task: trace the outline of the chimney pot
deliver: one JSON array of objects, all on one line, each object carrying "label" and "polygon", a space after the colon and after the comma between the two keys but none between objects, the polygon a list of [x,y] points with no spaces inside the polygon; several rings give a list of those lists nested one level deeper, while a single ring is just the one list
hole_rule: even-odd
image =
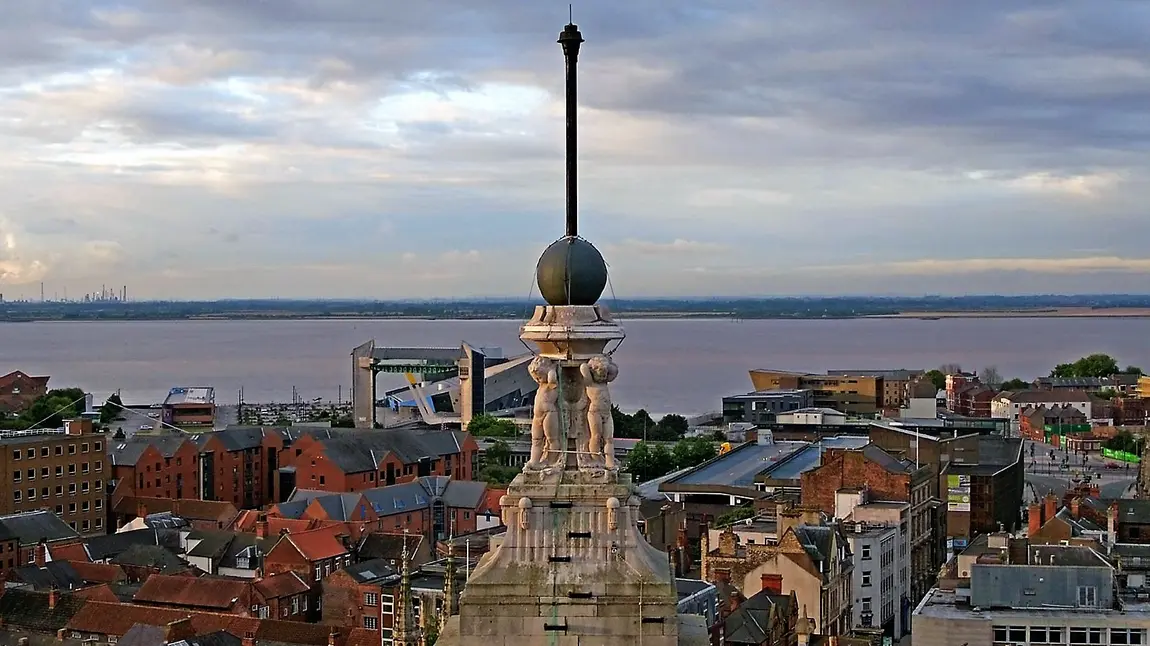
[{"label": "chimney pot", "polygon": [[54,584],[49,592],[48,597],[48,605],[49,609],[55,609],[58,602],[58,595],[59,593],[57,588]]}]

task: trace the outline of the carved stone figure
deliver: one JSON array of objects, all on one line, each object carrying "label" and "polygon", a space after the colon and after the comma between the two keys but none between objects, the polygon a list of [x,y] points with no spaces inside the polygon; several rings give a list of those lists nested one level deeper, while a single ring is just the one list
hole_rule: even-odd
[{"label": "carved stone figure", "polygon": [[531,432],[531,458],[524,467],[528,470],[540,470],[561,460],[563,448],[560,444],[559,376],[557,365],[553,360],[538,356],[533,359],[528,368],[529,373],[539,385],[535,396]]},{"label": "carved stone figure", "polygon": [[598,354],[579,367],[583,376],[588,402],[587,417],[589,432],[589,451],[596,460],[602,460],[605,470],[616,471],[618,467],[615,461],[613,442],[613,428],[612,405],[608,384],[618,376],[618,369],[608,356]]},{"label": "carved stone figure", "polygon": [[615,531],[618,527],[618,511],[621,505],[617,497],[611,497],[606,500],[607,512],[607,525],[609,531]]},{"label": "carved stone figure", "polygon": [[588,413],[590,404],[585,382],[586,378],[577,378],[571,386],[577,395],[577,399],[567,402],[566,410],[568,423],[568,433],[573,435],[575,440],[577,467],[581,470],[591,470],[597,468],[597,462],[591,452],[589,444]]},{"label": "carved stone figure", "polygon": [[519,525],[521,529],[529,529],[530,523],[530,513],[533,505],[531,500],[526,497],[522,497],[519,501],[518,505],[519,509]]}]

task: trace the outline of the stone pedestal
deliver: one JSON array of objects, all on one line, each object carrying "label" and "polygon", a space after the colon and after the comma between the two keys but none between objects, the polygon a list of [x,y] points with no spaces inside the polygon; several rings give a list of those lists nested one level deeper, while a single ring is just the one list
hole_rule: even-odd
[{"label": "stone pedestal", "polygon": [[603,354],[608,343],[621,340],[626,336],[621,326],[613,320],[606,308],[602,305],[580,306],[559,306],[545,305],[536,307],[532,319],[522,326],[520,336],[523,340],[534,344],[538,349],[537,355],[561,361],[571,361],[575,365],[596,355]]},{"label": "stone pedestal", "polygon": [[[706,644],[710,641],[702,616],[677,614],[678,593],[666,554],[652,547],[638,530],[639,502],[630,474],[621,473],[588,454],[589,416],[611,409],[606,384],[615,378],[615,368],[604,354],[610,342],[625,338],[622,329],[602,306],[538,306],[531,320],[521,328],[521,338],[539,348],[533,374],[542,386],[536,397],[533,441],[565,447],[557,459],[542,461],[515,477],[501,503],[502,517],[507,533],[496,541],[471,575],[461,595],[459,615],[448,619],[436,646],[472,645],[493,646],[668,646]],[[603,454],[612,450],[608,441]]]},{"label": "stone pedestal", "polygon": [[480,643],[494,645],[566,644],[572,646],[638,644],[661,646],[707,643],[702,617],[677,615],[677,589],[665,554],[648,544],[638,529],[638,504],[629,473],[589,473],[567,470],[560,472],[523,473],[514,480],[501,503],[507,533],[474,570],[460,598],[460,615],[451,619],[436,644]]}]

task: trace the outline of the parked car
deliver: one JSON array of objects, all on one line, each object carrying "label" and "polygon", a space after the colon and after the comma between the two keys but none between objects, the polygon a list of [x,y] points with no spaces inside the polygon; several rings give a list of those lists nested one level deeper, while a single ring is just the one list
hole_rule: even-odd
[{"label": "parked car", "polygon": [[149,424],[143,424],[138,427],[138,430],[145,431],[154,429],[154,426]]}]

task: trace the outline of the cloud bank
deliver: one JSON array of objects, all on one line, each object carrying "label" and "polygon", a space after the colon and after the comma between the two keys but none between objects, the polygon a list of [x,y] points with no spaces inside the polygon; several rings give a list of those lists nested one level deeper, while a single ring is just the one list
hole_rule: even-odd
[{"label": "cloud bank", "polygon": [[[605,252],[619,296],[781,294],[1144,291],[1150,274],[1150,218],[1145,217],[1150,123],[1142,115],[1150,95],[1150,49],[1140,27],[1150,21],[1147,3],[1106,0],[1081,5],[1020,0],[928,4],[898,1],[801,3],[734,0],[587,0],[575,12],[586,41],[581,58],[581,232]],[[566,4],[452,0],[394,5],[335,0],[36,1],[16,4],[0,26],[0,291],[9,297],[67,288],[71,294],[126,283],[137,297],[195,298],[265,296],[408,298],[522,294],[541,250],[563,231],[563,60],[555,38],[566,18]]]}]

